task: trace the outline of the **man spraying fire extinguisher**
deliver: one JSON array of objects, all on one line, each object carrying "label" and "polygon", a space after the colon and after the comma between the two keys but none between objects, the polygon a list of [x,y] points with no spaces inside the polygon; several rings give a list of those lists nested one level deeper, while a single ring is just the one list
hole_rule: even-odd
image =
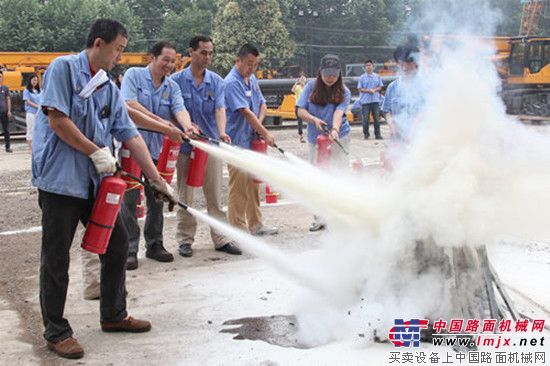
[{"label": "man spraying fire extinguisher", "polygon": [[[113,137],[126,144],[154,188],[166,198],[174,203],[173,191],[158,173],[145,144],[129,117],[118,89],[106,76],[105,72],[113,68],[119,60],[128,42],[127,31],[121,23],[108,19],[98,19],[92,26],[88,35],[86,49],[77,55],[59,57],[50,64],[44,76],[42,108],[37,115],[33,141],[41,141],[33,145],[32,167],[33,183],[38,189],[40,206],[42,210],[42,244],[40,274],[40,303],[45,330],[44,334],[48,347],[60,356],[68,358],[81,358],[84,354],[84,350],[73,336],[73,332],[67,320],[63,316],[68,286],[69,252],[78,222],[89,225],[96,194],[102,181],[116,179],[108,176],[116,172],[116,161],[113,155]],[[150,322],[129,317],[126,310],[125,269],[128,246],[128,237],[121,218],[114,215],[115,220],[109,230],[110,240],[101,257],[101,291],[100,322],[103,331],[148,332],[151,328]],[[108,192],[101,204],[120,205],[121,195]]]},{"label": "man spraying fire extinguisher", "polygon": [[[267,110],[264,98],[259,86],[258,81],[254,74],[260,62],[260,52],[253,44],[244,44],[238,51],[234,66],[225,79],[225,96],[227,123],[227,130],[232,140],[233,144],[244,149],[251,149],[255,146],[275,145],[275,138],[263,125]],[[253,235],[273,235],[278,233],[277,227],[264,226],[260,209],[259,189],[257,181],[247,173],[229,165],[228,210],[228,221],[234,226],[244,230],[248,229]],[[263,140],[254,142],[257,135],[261,136]]]},{"label": "man spraying fire extinguisher", "polygon": [[[172,79],[179,85],[186,107],[192,118],[193,122],[197,124],[203,134],[210,138],[230,143],[232,139],[225,133],[226,127],[224,84],[223,79],[217,74],[207,69],[212,62],[213,48],[213,43],[211,38],[204,36],[194,36],[189,43],[189,53],[191,57],[191,63],[189,67],[173,75]],[[180,201],[192,204],[195,187],[202,187],[207,204],[208,215],[224,221],[226,217],[221,207],[222,161],[212,156],[206,156],[206,166],[199,172],[204,173],[199,179],[192,179],[199,171],[197,166],[199,154],[207,154],[184,142],[178,159],[177,168],[177,190]],[[191,257],[193,253],[192,247],[197,227],[197,220],[185,209],[178,209],[177,214],[177,227],[176,238],[179,245],[179,255],[186,257]],[[224,235],[211,229],[211,237],[216,250],[235,255],[241,254],[240,249]]]},{"label": "man spraying fire extinguisher", "polygon": [[[158,41],[151,49],[152,59],[148,66],[131,68],[126,71],[122,84],[121,92],[128,106],[158,120],[175,120],[183,130],[191,135],[200,131],[192,125],[190,117],[185,107],[178,85],[168,77],[175,67],[176,51],[173,45],[166,41]],[[173,255],[164,248],[163,241],[163,204],[154,198],[154,192],[145,186],[145,193],[147,206],[144,232],[146,251],[146,257],[162,262],[173,262]],[[163,177],[170,182],[174,171],[180,143],[171,143],[168,138],[163,141],[163,135],[155,132],[147,131],[140,131],[146,143],[150,153],[161,174],[168,174]],[[132,190],[125,197],[123,215],[129,234],[130,242],[127,265],[127,269],[132,270],[138,267],[137,255],[139,247],[140,230],[134,213],[139,197],[139,190]]]}]

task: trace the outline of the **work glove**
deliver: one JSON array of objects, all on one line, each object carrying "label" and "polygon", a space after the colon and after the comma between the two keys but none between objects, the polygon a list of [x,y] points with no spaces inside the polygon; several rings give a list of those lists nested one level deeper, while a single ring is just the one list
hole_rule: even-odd
[{"label": "work glove", "polygon": [[111,153],[109,147],[104,147],[97,150],[93,153],[88,156],[92,161],[95,167],[96,171],[100,174],[115,173],[117,169],[116,166],[117,161]]},{"label": "work glove", "polygon": [[173,189],[164,179],[160,178],[161,179],[149,180],[149,182],[154,191],[155,198],[160,201],[168,202],[168,207],[169,211],[173,211],[174,207],[177,203],[177,200]]}]

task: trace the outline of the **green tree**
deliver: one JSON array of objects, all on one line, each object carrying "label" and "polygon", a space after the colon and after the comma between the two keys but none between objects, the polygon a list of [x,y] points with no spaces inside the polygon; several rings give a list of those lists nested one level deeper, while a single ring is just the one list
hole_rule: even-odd
[{"label": "green tree", "polygon": [[241,45],[247,42],[251,42],[259,46],[263,60],[262,64],[270,68],[282,66],[292,55],[295,47],[294,42],[290,39],[289,34],[282,21],[282,16],[279,4],[276,0],[217,0],[217,11],[214,18],[213,37],[216,47],[215,64],[217,69],[223,72],[228,71],[233,65],[236,52]]},{"label": "green tree", "polygon": [[[317,69],[320,58],[327,53],[334,53],[339,55],[343,63],[361,63],[366,57],[381,61],[386,59],[391,54],[386,42],[391,35],[394,27],[389,15],[393,16],[392,20],[398,21],[397,9],[404,9],[403,4],[396,4],[396,0],[280,0],[286,18],[292,20],[287,22],[290,32],[297,44],[296,57],[295,62],[301,65],[309,75],[313,75]],[[402,2],[406,0],[397,0]]]},{"label": "green tree", "polygon": [[158,40],[160,31],[165,18],[169,11],[165,0],[127,0],[126,2],[134,15],[140,19],[142,24],[141,32],[144,36],[145,40],[147,41],[146,48],[151,44]]},{"label": "green tree", "polygon": [[212,32],[212,21],[214,14],[215,2],[212,0],[204,0],[194,1],[188,0],[189,4],[179,12],[170,12],[166,17],[160,31],[160,37],[169,40],[175,44],[178,51],[186,54],[189,40],[195,35],[200,34],[210,36]]},{"label": "green tree", "polygon": [[130,42],[129,50],[140,50],[139,45],[144,46],[140,41],[143,37],[140,32],[141,24],[139,19],[133,15],[131,11],[123,1],[95,0],[79,1],[81,0],[48,0],[43,6],[40,13],[40,18],[48,24],[44,24],[44,51],[77,51],[83,49],[85,46],[87,34],[91,25],[97,18],[106,17],[112,18],[120,21],[128,27],[129,35],[133,42]]},{"label": "green tree", "polygon": [[42,50],[44,38],[43,33],[43,29],[39,16],[40,4],[38,0],[0,0],[0,9],[2,9],[2,14],[0,18],[0,50],[5,51],[38,51]]}]

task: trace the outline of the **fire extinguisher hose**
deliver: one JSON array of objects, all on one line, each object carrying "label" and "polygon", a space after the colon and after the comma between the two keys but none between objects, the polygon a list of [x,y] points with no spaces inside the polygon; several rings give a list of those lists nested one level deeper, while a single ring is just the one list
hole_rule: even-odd
[{"label": "fire extinguisher hose", "polygon": [[[139,178],[133,175],[122,170],[122,169],[117,163],[117,172],[114,174],[119,174],[127,177],[137,182],[138,186],[140,184],[156,192],[157,190],[151,185],[146,181]],[[180,202],[173,202],[170,204],[177,204],[181,207],[185,209],[187,209],[188,206]],[[170,211],[172,210],[170,207]]]}]

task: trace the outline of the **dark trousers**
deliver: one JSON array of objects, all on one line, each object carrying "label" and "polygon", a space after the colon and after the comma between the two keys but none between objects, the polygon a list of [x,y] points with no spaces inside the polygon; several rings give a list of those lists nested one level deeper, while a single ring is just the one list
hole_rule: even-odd
[{"label": "dark trousers", "polygon": [[[163,244],[163,209],[164,205],[162,201],[158,201],[154,196],[154,191],[145,185],[146,207],[146,215],[144,229],[145,246],[147,250],[157,244]],[[131,255],[137,255],[139,248],[140,230],[137,219],[135,215],[136,207],[140,197],[139,189],[135,189],[126,192],[121,209],[121,215],[127,229],[129,237],[129,249],[128,253]]]},{"label": "dark trousers", "polygon": [[9,119],[7,115],[7,112],[1,112],[0,115],[0,119],[2,126],[5,145],[5,150],[9,150],[11,146],[11,142],[9,128]]},{"label": "dark trousers", "polygon": [[[44,336],[46,340],[54,342],[62,340],[72,336],[73,332],[67,320],[63,317],[69,281],[69,275],[70,249],[79,221],[86,225],[92,210],[94,199],[83,199],[62,195],[55,194],[39,190],[39,205],[42,210],[42,246],[40,268],[40,302],[43,321],[45,328]],[[106,253],[100,256],[101,270],[100,322],[113,322],[121,320],[127,316],[125,282],[128,241],[126,230],[119,216],[115,224]]]},{"label": "dark trousers", "polygon": [[[298,117],[297,118],[298,133],[301,137],[303,134],[303,120]],[[295,111],[296,117],[298,114],[298,109],[299,108],[295,107]]]},{"label": "dark trousers", "polygon": [[379,115],[379,103],[377,102],[372,103],[362,104],[362,112],[363,132],[364,136],[369,137],[369,121],[371,113],[373,117],[374,131],[376,137],[381,136],[380,130]]}]

